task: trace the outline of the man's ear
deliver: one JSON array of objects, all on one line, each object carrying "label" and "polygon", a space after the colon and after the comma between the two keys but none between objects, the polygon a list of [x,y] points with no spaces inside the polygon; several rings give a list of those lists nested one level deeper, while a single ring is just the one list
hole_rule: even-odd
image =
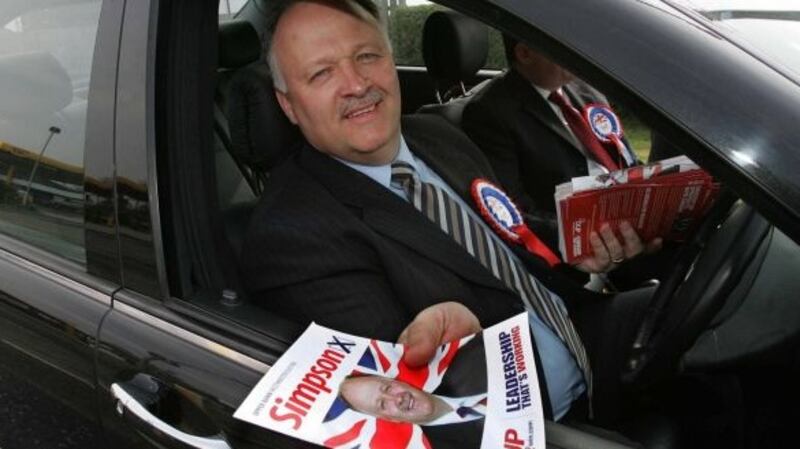
[{"label": "man's ear", "polygon": [[290,101],[289,100],[286,93],[280,91],[276,89],[275,92],[276,97],[281,108],[286,115],[293,124],[297,125],[298,123]]}]

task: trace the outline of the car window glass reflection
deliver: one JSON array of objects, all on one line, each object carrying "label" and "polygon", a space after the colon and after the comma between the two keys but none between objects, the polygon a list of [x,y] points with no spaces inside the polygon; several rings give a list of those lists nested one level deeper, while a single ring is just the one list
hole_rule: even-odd
[{"label": "car window glass reflection", "polygon": [[[0,232],[4,233],[77,262],[85,263],[83,220],[85,203],[83,185],[83,161],[88,95],[92,60],[101,4],[101,0],[46,1],[33,3],[21,0],[12,0],[13,7],[0,9],[0,132]],[[1,14],[11,11],[6,17]]]}]

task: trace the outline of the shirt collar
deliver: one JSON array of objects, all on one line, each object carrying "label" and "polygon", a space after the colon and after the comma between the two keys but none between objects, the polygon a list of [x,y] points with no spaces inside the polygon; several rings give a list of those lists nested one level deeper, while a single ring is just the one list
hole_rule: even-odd
[{"label": "shirt collar", "polygon": [[390,187],[391,181],[391,164],[395,162],[404,162],[412,166],[415,170],[419,169],[415,160],[401,133],[400,138],[400,147],[397,155],[392,163],[377,166],[361,164],[336,157],[333,157],[337,160],[353,169],[367,176],[385,187]]},{"label": "shirt collar", "polygon": [[559,87],[556,91],[551,91],[547,89],[542,88],[532,83],[531,84],[533,88],[546,100],[549,101],[549,96],[550,96],[552,92],[558,92],[558,93],[563,95],[563,88]]}]

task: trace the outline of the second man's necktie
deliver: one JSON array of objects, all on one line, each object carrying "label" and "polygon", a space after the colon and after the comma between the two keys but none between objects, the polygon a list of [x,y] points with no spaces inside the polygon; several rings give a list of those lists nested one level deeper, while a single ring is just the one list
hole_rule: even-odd
[{"label": "second man's necktie", "polygon": [[600,163],[610,171],[618,170],[620,167],[611,157],[608,152],[592,132],[588,124],[580,113],[573,107],[565,96],[557,91],[553,91],[548,98],[548,99],[559,107],[571,131],[578,139],[587,151],[589,151],[594,159]]}]

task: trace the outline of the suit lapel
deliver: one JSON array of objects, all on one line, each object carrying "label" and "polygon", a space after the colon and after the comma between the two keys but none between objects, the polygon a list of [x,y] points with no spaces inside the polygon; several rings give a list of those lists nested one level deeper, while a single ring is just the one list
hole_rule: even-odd
[{"label": "suit lapel", "polygon": [[299,163],[313,175],[335,197],[344,203],[361,211],[363,220],[366,224],[377,232],[452,270],[464,278],[481,285],[506,291],[506,287],[465,251],[451,238],[411,205],[368,177],[307,146],[301,151]]},{"label": "suit lapel", "polygon": [[530,83],[525,80],[515,71],[511,70],[508,74],[510,86],[514,93],[521,94],[523,111],[531,115],[537,120],[563,139],[577,152],[582,156],[581,145],[571,133],[566,128],[547,101],[540,95]]}]

